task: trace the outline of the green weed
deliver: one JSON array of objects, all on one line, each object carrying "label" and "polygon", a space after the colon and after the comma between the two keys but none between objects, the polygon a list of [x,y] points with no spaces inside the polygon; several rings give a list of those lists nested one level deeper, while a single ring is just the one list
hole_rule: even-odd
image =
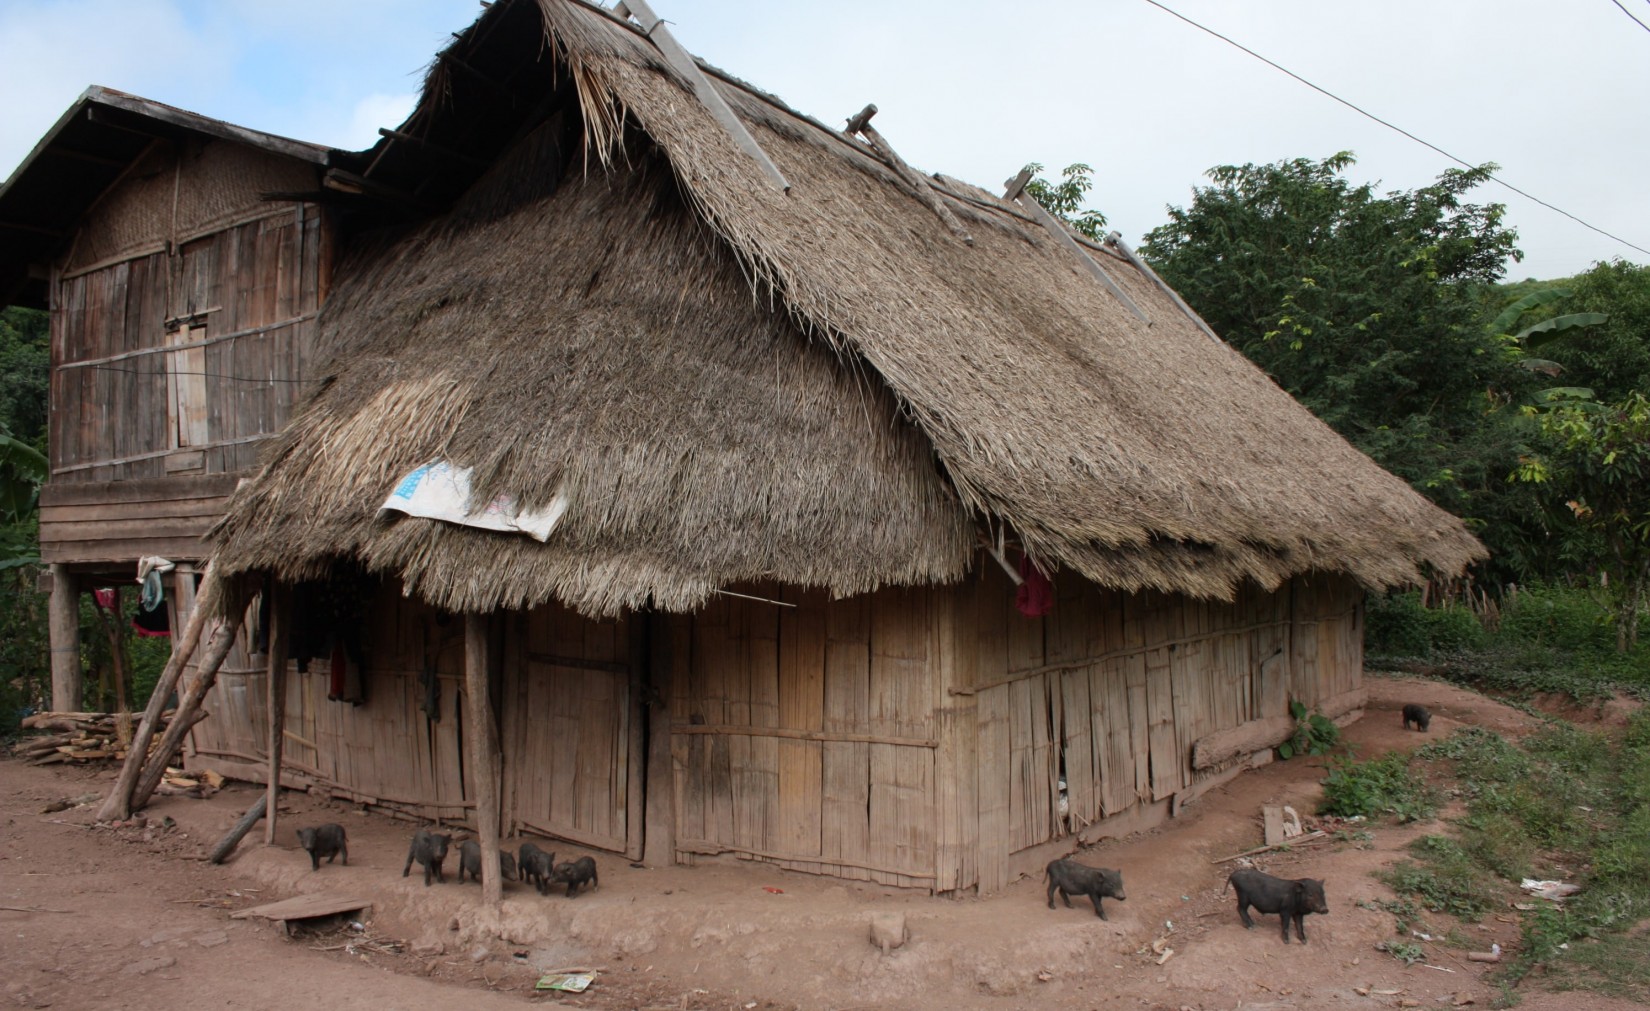
[{"label": "green weed", "polygon": [[1360,762],[1344,757],[1331,760],[1329,771],[1324,782],[1324,798],[1319,812],[1342,817],[1391,815],[1401,822],[1421,820],[1435,816],[1439,798],[1437,792],[1409,768],[1409,756],[1400,752],[1394,752],[1375,760]]}]

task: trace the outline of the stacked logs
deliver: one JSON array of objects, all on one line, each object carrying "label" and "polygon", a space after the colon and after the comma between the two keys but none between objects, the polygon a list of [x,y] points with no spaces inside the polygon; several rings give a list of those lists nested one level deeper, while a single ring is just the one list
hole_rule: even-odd
[{"label": "stacked logs", "polygon": [[[53,735],[23,739],[15,748],[16,756],[37,765],[71,762],[86,762],[125,758],[132,735],[132,718],[130,714],[75,712],[43,712],[24,718],[21,723],[22,729],[60,731]],[[170,723],[176,712],[169,710],[160,715],[162,728]]]}]

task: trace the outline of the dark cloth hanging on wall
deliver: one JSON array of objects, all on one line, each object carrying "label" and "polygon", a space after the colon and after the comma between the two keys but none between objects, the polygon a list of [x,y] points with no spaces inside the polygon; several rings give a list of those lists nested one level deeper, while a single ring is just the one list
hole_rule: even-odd
[{"label": "dark cloth hanging on wall", "polygon": [[365,681],[361,674],[367,663],[366,630],[372,600],[378,586],[377,581],[360,573],[346,573],[329,580],[300,582],[293,587],[290,653],[300,674],[309,673],[311,660],[324,659],[330,700],[360,705],[366,701]]}]

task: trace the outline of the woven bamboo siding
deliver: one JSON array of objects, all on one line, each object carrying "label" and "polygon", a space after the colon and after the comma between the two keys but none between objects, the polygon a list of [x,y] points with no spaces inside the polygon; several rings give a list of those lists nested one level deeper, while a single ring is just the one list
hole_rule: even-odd
[{"label": "woven bamboo siding", "polygon": [[[1270,594],[1251,587],[1231,604],[1149,592],[1121,596],[1066,575],[1058,580],[1056,608],[1043,618],[1025,618],[1014,605],[1014,589],[1001,571],[988,565],[979,578],[952,591],[950,634],[957,655],[972,659],[951,669],[947,705],[960,714],[972,703],[974,722],[973,808],[947,803],[942,811],[960,822],[940,826],[941,838],[978,838],[976,873],[966,873],[960,860],[942,856],[941,887],[996,891],[1008,883],[1010,855],[1127,811],[1141,802],[1165,800],[1223,771],[1191,769],[1192,744],[1201,738],[1264,717],[1284,715],[1291,697],[1311,705],[1360,686],[1362,662],[1361,590],[1347,578],[1304,576]],[[1061,814],[1061,777],[1065,780],[1065,813]],[[950,770],[960,751],[945,752]],[[942,784],[941,797],[956,796]]]},{"label": "woven bamboo siding", "polygon": [[[273,210],[261,205],[251,217],[183,245],[176,256],[156,251],[61,278],[54,287],[52,400],[50,443],[51,483],[76,483],[246,471],[255,464],[260,444],[284,424],[299,396],[324,288],[326,234],[319,210],[307,204]],[[167,333],[166,320],[193,315],[196,322]],[[198,419],[180,428],[180,406]],[[175,351],[164,350],[180,343],[196,345]]]},{"label": "woven bamboo siding", "polygon": [[[364,802],[381,804],[425,818],[469,822],[473,803],[466,788],[461,721],[463,673],[462,626],[452,620],[442,626],[434,610],[386,589],[378,594],[371,610],[367,670],[362,673],[367,702],[360,706],[328,700],[328,663],[322,659],[311,660],[308,673],[298,674],[295,661],[288,677],[286,768]],[[192,730],[193,751],[202,756],[261,763],[266,761],[265,673],[261,654],[247,655],[243,639],[227,657],[207,706],[212,715]],[[427,660],[434,663],[441,686],[439,719],[431,722],[421,708],[423,694],[419,674]]]},{"label": "woven bamboo siding", "polygon": [[790,607],[720,595],[695,615],[671,706],[677,858],[690,863],[699,855],[727,853],[807,871],[900,885],[933,886],[935,861],[935,682],[930,593],[922,590],[890,590],[834,602],[814,593],[765,586],[752,592],[798,605]]}]

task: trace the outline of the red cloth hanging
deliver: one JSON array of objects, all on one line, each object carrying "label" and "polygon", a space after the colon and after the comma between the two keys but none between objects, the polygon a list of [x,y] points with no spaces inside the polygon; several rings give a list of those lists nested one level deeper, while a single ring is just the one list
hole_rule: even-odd
[{"label": "red cloth hanging", "polygon": [[1036,568],[1029,556],[1022,556],[1019,563],[1019,572],[1023,580],[1017,590],[1016,605],[1020,612],[1027,617],[1040,617],[1051,611],[1054,605],[1054,597],[1053,586],[1049,579]]}]

